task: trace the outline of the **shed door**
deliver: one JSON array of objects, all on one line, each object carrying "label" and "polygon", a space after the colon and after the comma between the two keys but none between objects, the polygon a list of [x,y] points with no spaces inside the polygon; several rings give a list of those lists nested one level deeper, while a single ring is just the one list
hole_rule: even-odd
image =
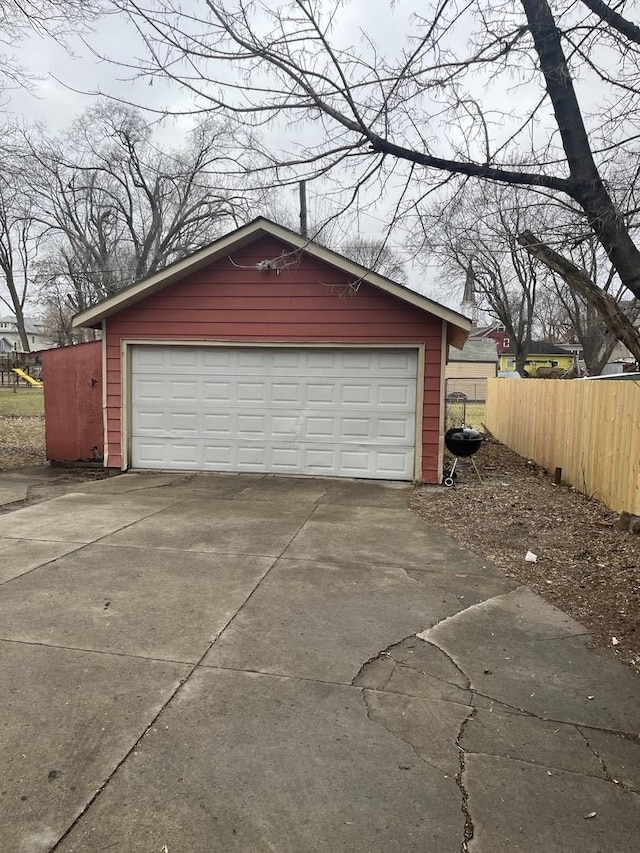
[{"label": "shed door", "polygon": [[381,349],[198,347],[197,346],[134,346],[132,361],[131,463],[134,468],[299,474],[407,480],[413,479],[416,419],[417,350]]}]

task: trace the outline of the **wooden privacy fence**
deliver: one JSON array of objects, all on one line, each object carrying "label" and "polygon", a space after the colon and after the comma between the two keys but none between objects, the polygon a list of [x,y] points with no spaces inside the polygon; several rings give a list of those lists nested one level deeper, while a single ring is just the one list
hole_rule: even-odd
[{"label": "wooden privacy fence", "polygon": [[562,468],[562,479],[591,497],[595,497],[617,512],[626,511],[640,516],[640,382],[615,380],[605,381],[510,379],[489,379],[485,418],[486,427],[497,439],[523,456],[534,461],[553,473],[556,468]]}]

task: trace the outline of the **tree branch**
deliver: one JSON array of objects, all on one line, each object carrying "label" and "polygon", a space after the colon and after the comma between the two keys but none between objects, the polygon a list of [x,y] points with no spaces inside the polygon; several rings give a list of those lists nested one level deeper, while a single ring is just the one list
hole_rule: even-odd
[{"label": "tree branch", "polygon": [[640,44],[640,28],[622,16],[601,0],[580,0],[586,7],[611,27],[635,43]]},{"label": "tree branch", "polygon": [[640,361],[640,333],[611,296],[599,288],[589,277],[585,271],[541,241],[532,232],[527,230],[518,235],[517,240],[529,253],[547,267],[561,276],[573,290],[577,291],[585,300],[597,310],[607,327],[631,352],[636,359]]}]

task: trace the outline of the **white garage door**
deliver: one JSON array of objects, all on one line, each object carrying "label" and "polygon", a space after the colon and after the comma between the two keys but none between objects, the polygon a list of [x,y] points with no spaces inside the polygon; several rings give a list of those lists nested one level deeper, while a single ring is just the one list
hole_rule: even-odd
[{"label": "white garage door", "polygon": [[171,346],[134,346],[132,362],[132,466],[138,468],[215,471],[280,473],[410,480],[414,474],[417,350],[302,348],[238,348]]}]

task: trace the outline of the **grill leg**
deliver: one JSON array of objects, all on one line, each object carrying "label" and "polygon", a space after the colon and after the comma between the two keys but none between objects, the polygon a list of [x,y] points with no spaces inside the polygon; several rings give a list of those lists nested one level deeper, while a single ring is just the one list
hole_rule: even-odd
[{"label": "grill leg", "polygon": [[445,486],[450,488],[455,486],[455,474],[456,466],[459,458],[455,456],[453,464],[448,474],[443,481]]},{"label": "grill leg", "polygon": [[469,457],[473,465],[474,469],[479,481],[483,484],[483,481],[480,474],[474,459],[473,456]]}]

